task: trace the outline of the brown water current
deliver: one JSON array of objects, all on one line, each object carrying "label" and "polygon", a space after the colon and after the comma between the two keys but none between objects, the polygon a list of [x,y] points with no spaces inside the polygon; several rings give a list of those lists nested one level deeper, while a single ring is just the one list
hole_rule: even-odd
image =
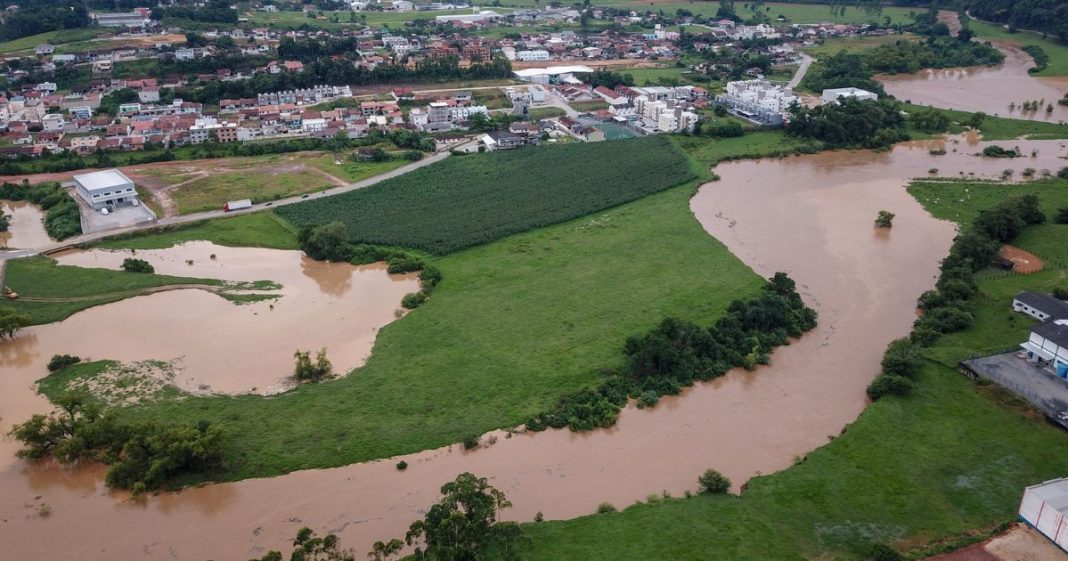
[{"label": "brown water current", "polygon": [[[841,432],[865,408],[864,388],[878,372],[881,353],[890,340],[905,335],[914,319],[915,298],[934,284],[939,262],[947,252],[956,227],[932,218],[905,191],[907,181],[937,167],[954,178],[962,172],[993,178],[1007,167],[1058,168],[1066,148],[1055,142],[1019,142],[1022,150],[1038,149],[1038,157],[1015,162],[973,156],[984,144],[959,141],[902,144],[889,152],[839,152],[772,160],[726,163],[716,168],[723,180],[702,186],[690,207],[703,226],[762,276],[785,270],[796,280],[808,303],[820,311],[819,327],[792,344],[774,351],[771,365],[752,372],[736,370],[711,383],[700,384],[650,410],[625,409],[616,427],[585,434],[556,431],[508,436],[502,431],[483,436],[484,448],[465,452],[457,446],[333,469],[302,471],[279,477],[213,485],[132,501],[104,490],[97,471],[45,469],[18,464],[0,472],[0,541],[18,559],[245,559],[271,549],[285,549],[301,525],[336,533],[362,557],[374,540],[402,536],[408,524],[436,499],[438,487],[465,470],[487,477],[515,503],[505,516],[530,521],[539,510],[548,518],[566,518],[592,513],[602,501],[622,507],[664,490],[676,495],[696,488],[696,475],[713,466],[739,484],[757,474],[778,471]],[[893,230],[875,230],[872,222],[881,208],[896,213]],[[945,146],[947,156],[931,156],[928,150]],[[410,465],[403,473],[394,467],[401,458]],[[42,505],[47,503],[49,516],[41,516]]]},{"label": "brown water current", "polygon": [[0,234],[0,250],[7,249],[18,249],[40,247],[54,243],[45,231],[43,222],[44,213],[37,205],[24,201],[12,201],[2,200],[0,204],[0,212],[8,216],[9,220],[9,230]]},{"label": "brown water current", "polygon": [[[898,99],[924,105],[974,112],[979,111],[996,116],[1054,122],[1068,122],[1068,107],[1056,103],[1068,92],[1068,78],[1036,78],[1026,71],[1034,65],[1032,57],[1018,47],[1007,43],[994,42],[995,46],[1006,55],[1004,62],[997,65],[942,69],[931,69],[909,74],[876,76],[884,84],[886,91]],[[1043,101],[1038,111],[1024,111],[1022,105],[1030,101]],[[1046,111],[1048,105],[1052,105],[1051,113]]]}]

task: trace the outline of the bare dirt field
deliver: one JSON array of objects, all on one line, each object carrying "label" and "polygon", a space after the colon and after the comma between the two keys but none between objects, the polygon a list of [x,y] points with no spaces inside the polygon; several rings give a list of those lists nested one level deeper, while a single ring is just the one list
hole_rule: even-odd
[{"label": "bare dirt field", "polygon": [[949,553],[928,558],[927,561],[1068,561],[1068,555],[1036,531],[1025,525],[1019,524],[1002,534],[983,542]]},{"label": "bare dirt field", "polygon": [[1044,265],[1041,259],[1033,254],[1016,247],[1009,245],[1003,245],[998,254],[1003,258],[1014,262],[1013,271],[1022,274],[1028,274],[1038,272],[1043,270]]}]

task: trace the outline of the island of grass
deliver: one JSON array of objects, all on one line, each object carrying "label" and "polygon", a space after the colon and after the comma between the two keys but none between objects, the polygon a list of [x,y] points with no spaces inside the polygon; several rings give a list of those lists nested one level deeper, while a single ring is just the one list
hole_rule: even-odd
[{"label": "island of grass", "polygon": [[[592,560],[662,558],[704,560],[868,559],[872,544],[886,544],[909,552],[909,558],[921,558],[981,540],[1015,519],[1023,487],[1065,474],[1062,458],[1068,451],[1068,437],[1021,401],[995,386],[973,383],[956,370],[960,359],[1003,351],[1026,339],[1032,319],[1010,312],[1013,295],[1024,290],[1047,292],[1068,284],[1068,225],[1049,224],[1027,227],[1014,243],[1046,260],[1047,270],[1029,275],[979,275],[978,294],[972,301],[977,322],[965,331],[944,336],[924,353],[927,360],[910,397],[884,397],[870,406],[844,433],[781,473],[752,479],[741,496],[706,496],[656,500],[615,513],[593,515],[573,520],[524,524],[527,541],[521,559]],[[1014,195],[1038,193],[1045,214],[1068,205],[1068,181],[1052,181],[1015,185],[931,181],[913,185],[909,191],[937,217],[968,222],[981,210]]]}]

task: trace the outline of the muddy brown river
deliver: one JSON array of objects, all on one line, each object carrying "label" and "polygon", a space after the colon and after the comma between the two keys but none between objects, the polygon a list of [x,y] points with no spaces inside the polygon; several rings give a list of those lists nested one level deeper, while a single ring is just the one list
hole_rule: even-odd
[{"label": "muddy brown river", "polygon": [[[723,180],[703,186],[691,202],[692,211],[705,228],[762,276],[783,269],[797,281],[806,301],[820,312],[819,327],[795,342],[774,352],[771,365],[751,372],[737,371],[664,400],[652,410],[625,409],[616,427],[585,434],[556,431],[507,437],[502,431],[482,437],[486,447],[467,452],[456,446],[335,469],[302,471],[278,477],[207,486],[131,501],[102,487],[99,470],[48,469],[17,463],[0,472],[0,539],[18,559],[246,559],[272,549],[285,549],[301,525],[336,533],[362,557],[374,540],[402,536],[408,524],[436,499],[438,486],[466,470],[489,478],[514,504],[505,517],[530,521],[538,511],[548,518],[567,518],[592,513],[602,501],[622,507],[664,490],[676,495],[696,488],[696,475],[713,466],[738,484],[757,474],[778,471],[838,433],[865,408],[864,389],[875,375],[886,343],[909,332],[916,297],[934,284],[938,266],[954,235],[954,224],[933,219],[905,191],[907,180],[939,167],[940,175],[958,177],[961,172],[994,178],[1007,167],[1059,168],[1067,149],[1059,142],[1018,142],[1022,150],[1038,149],[1038,157],[1011,161],[975,157],[984,144],[961,139],[958,143],[926,142],[901,145],[888,152],[838,152],[774,160],[733,162],[716,168]],[[881,208],[897,214],[892,231],[874,230],[873,220]],[[950,154],[932,157],[928,150],[944,146]],[[410,465],[403,473],[393,467],[402,458]]]},{"label": "muddy brown river", "polygon": [[[1027,70],[1035,66],[1032,57],[1015,45],[996,41],[992,43],[1007,57],[1000,65],[923,70],[918,73],[875,76],[884,84],[886,91],[900,100],[925,105],[972,112],[979,111],[996,116],[1055,122],[1068,122],[1068,107],[1057,103],[1068,91],[1068,77],[1033,77]],[[1041,101],[1041,107],[1036,111],[1024,111],[1022,105],[1029,101]],[[954,12],[950,21],[944,20],[953,28],[959,29],[960,24]],[[1046,108],[1052,104],[1052,111],[1047,113]]]},{"label": "muddy brown river", "polygon": [[43,223],[44,215],[43,211],[37,206],[25,201],[15,201],[1,200],[0,205],[0,211],[9,217],[9,230],[0,234],[0,250],[7,249],[19,249],[40,247],[54,243],[45,231]]}]

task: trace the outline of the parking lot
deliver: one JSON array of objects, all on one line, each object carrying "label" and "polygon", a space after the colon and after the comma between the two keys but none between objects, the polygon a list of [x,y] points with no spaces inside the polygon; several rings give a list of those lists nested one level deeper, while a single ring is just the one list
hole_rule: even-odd
[{"label": "parking lot", "polygon": [[122,206],[115,209],[106,215],[94,210],[82,201],[79,197],[75,197],[79,204],[83,234],[91,233],[125,227],[156,220],[156,216],[144,203],[137,206]]},{"label": "parking lot", "polygon": [[1068,421],[1058,418],[1059,414],[1068,410],[1068,382],[1059,378],[1049,370],[1035,365],[1013,352],[1010,352],[963,361],[962,365],[975,374],[996,383],[1028,401],[1067,428]]}]

